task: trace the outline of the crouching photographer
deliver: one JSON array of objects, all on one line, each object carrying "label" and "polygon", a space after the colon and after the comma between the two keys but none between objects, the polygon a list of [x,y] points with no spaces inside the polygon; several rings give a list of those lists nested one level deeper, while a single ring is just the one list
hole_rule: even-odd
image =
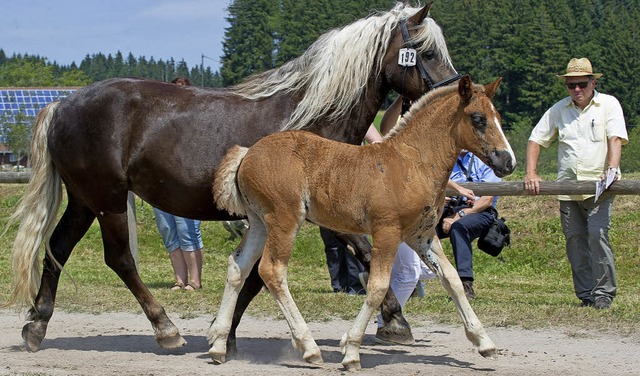
[{"label": "crouching photographer", "polygon": [[[466,197],[451,197],[446,201],[442,216],[436,230],[440,239],[449,238],[452,246],[456,268],[463,285],[465,293],[468,299],[475,299],[475,292],[473,286],[474,277],[473,270],[473,258],[472,241],[487,233],[496,220],[496,213],[495,206],[498,200],[498,196],[481,196],[472,200]],[[459,155],[450,177],[448,188],[454,190],[463,196],[469,196],[470,190],[466,190],[457,183],[472,182],[497,182],[501,181],[488,166],[470,152],[463,150]]]}]

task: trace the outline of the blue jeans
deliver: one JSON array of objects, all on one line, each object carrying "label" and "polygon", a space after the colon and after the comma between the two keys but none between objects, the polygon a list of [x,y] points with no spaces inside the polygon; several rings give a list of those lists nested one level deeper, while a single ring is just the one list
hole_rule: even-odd
[{"label": "blue jeans", "polygon": [[196,251],[204,247],[200,229],[200,221],[184,218],[167,213],[154,207],[155,220],[164,244],[169,253],[179,248],[186,252]]},{"label": "blue jeans", "polygon": [[488,209],[479,213],[470,213],[461,218],[452,225],[448,234],[445,234],[441,229],[441,222],[437,228],[437,232],[440,239],[449,237],[452,246],[456,267],[459,277],[464,280],[474,280],[473,267],[472,241],[480,236],[485,230],[489,228],[494,221],[492,210]]},{"label": "blue jeans", "polygon": [[331,280],[331,284],[334,292],[345,292],[349,294],[363,294],[365,291],[359,280],[359,274],[365,270],[363,266],[350,251],[345,248],[333,235],[330,231],[324,228],[320,227],[320,233],[325,246],[325,251],[327,259],[327,264]]}]

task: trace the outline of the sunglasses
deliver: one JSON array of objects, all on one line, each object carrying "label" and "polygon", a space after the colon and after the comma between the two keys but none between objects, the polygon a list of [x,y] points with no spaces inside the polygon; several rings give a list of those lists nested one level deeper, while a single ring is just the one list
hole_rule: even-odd
[{"label": "sunglasses", "polygon": [[586,88],[588,85],[590,81],[582,81],[584,82],[566,83],[565,84],[565,85],[568,89],[572,90],[576,88],[576,86],[578,86],[582,89]]}]

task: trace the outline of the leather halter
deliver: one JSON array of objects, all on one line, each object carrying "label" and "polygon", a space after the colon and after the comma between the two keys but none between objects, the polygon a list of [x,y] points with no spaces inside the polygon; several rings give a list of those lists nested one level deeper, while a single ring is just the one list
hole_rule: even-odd
[{"label": "leather halter", "polygon": [[[429,90],[432,90],[442,86],[446,86],[456,81],[460,80],[464,76],[456,72],[456,74],[450,77],[438,82],[434,82],[432,78],[429,75],[426,69],[423,64],[419,54],[416,54],[416,67],[417,67],[421,77],[427,86]],[[416,46],[411,40],[407,27],[407,23],[406,20],[401,20],[399,24],[401,29],[402,36],[406,47],[411,49],[417,50]],[[403,77],[404,77],[408,68],[406,65],[403,69]],[[403,87],[404,85],[404,78],[403,80]]]}]

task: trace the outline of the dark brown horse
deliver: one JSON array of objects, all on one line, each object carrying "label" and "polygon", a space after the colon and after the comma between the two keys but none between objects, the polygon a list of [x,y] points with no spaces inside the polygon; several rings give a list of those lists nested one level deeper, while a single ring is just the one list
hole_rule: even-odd
[{"label": "dark brown horse", "polygon": [[[95,83],[79,90],[64,100],[47,106],[39,116],[33,132],[33,174],[21,204],[13,218],[21,222],[13,249],[14,275],[14,302],[29,306],[28,322],[21,332],[29,350],[38,351],[53,311],[59,276],[74,247],[97,217],[103,238],[105,262],[123,281],[138,301],[155,331],[158,344],[167,349],[186,343],[138,275],[129,247],[127,223],[127,192],[132,191],[156,208],[181,216],[205,220],[225,220],[238,218],[216,208],[211,194],[211,184],[220,160],[232,145],[250,146],[266,135],[288,129],[303,128],[327,138],[358,145],[390,89],[414,100],[432,88],[458,80],[459,76],[451,64],[442,32],[428,14],[428,5],[421,9],[398,6],[392,10],[359,20],[345,27],[325,33],[303,55],[279,68],[251,77],[244,83],[226,90],[216,90],[135,79],[111,79]],[[228,350],[235,350],[235,329],[246,307],[263,285],[256,272],[246,284],[237,306]],[[55,222],[62,195],[61,181],[66,185],[68,204],[59,222]],[[39,250],[44,241],[47,251],[41,276]],[[413,50],[417,59],[410,59]]]},{"label": "dark brown horse", "polygon": [[[297,233],[305,220],[340,232],[372,235],[373,247],[366,299],[351,329],[343,335],[340,345],[344,357],[342,364],[349,370],[360,369],[359,350],[367,324],[374,311],[381,303],[389,286],[391,269],[400,243],[405,241],[437,275],[454,302],[462,319],[467,337],[484,357],[495,355],[496,349],[466,298],[460,278],[442,250],[435,229],[443,210],[446,184],[461,149],[469,150],[501,176],[512,173],[515,167],[515,156],[501,128],[500,117],[491,100],[502,80],[483,86],[473,84],[468,75],[459,80],[458,87],[444,87],[427,94],[414,105],[403,121],[396,125],[382,143],[366,146],[355,146],[326,139],[310,132],[298,131],[282,132],[265,137],[249,148],[238,146],[231,148],[220,164],[213,186],[214,197],[219,207],[247,217],[250,225],[240,244],[229,258],[226,284],[217,318],[209,330],[210,354],[216,363],[225,362],[227,335],[232,323],[233,309],[243,281],[259,258],[259,273],[289,324],[294,345],[309,363],[323,363],[320,350],[313,338],[288,289],[287,267]],[[349,184],[344,184],[344,176],[352,178]]]}]

